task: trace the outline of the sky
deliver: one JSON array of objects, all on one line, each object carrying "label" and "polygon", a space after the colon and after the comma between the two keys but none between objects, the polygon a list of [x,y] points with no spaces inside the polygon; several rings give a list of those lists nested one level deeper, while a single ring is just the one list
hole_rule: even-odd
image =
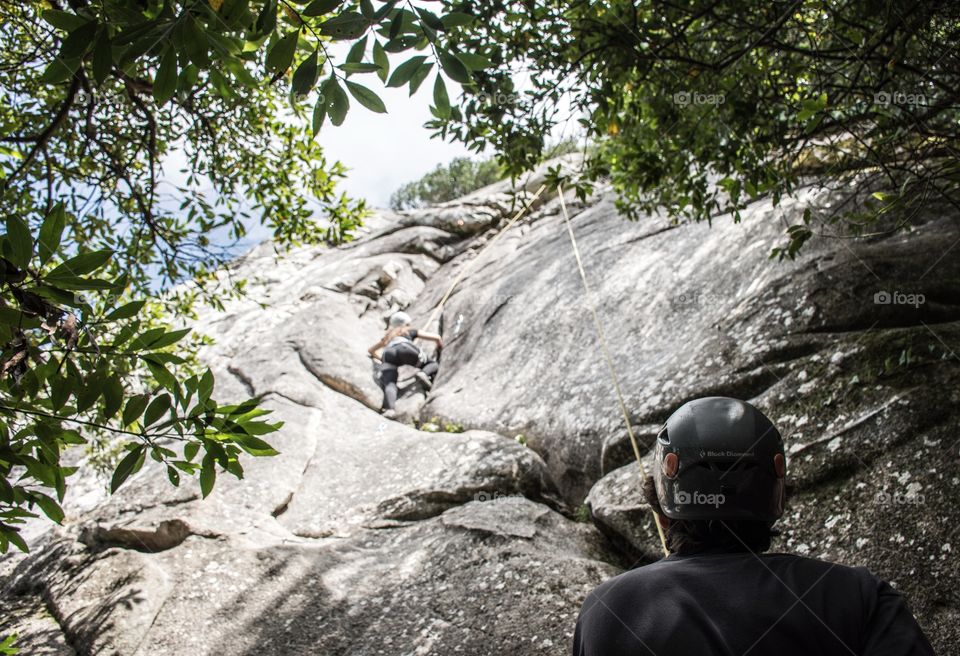
[{"label": "sky", "polygon": [[[326,121],[317,138],[329,160],[339,160],[350,169],[348,176],[339,186],[351,197],[366,199],[373,207],[388,207],[391,193],[404,183],[416,180],[439,164],[444,164],[459,156],[474,156],[463,145],[430,138],[431,131],[422,126],[431,118],[429,107],[431,100],[431,77],[421,87],[417,94],[409,98],[407,87],[385,89],[375,77],[366,84],[375,90],[387,106],[387,114],[375,114],[353,101],[344,124],[336,127]],[[452,93],[454,85],[448,81]]]}]

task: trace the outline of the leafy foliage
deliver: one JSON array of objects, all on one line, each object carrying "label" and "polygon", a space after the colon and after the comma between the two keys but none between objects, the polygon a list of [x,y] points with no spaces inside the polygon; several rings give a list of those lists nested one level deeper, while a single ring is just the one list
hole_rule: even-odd
[{"label": "leafy foliage", "polygon": [[[620,195],[620,207],[631,219],[660,208],[679,219],[707,220],[722,213],[738,214],[751,201],[765,196],[778,203],[807,181],[854,192],[831,208],[810,207],[812,215],[793,217],[796,226],[779,256],[794,256],[815,223],[834,222],[839,233],[860,234],[874,229],[895,230],[908,225],[918,210],[934,201],[960,210],[960,167],[956,148],[960,127],[960,50],[954,47],[960,34],[960,8],[955,4],[924,0],[906,6],[894,0],[845,0],[827,4],[810,0],[716,2],[696,0],[686,3],[609,1],[561,3],[505,1],[456,3],[457,9],[478,17],[455,34],[458,51],[481,54],[495,66],[474,75],[458,108],[432,122],[438,133],[478,148],[494,143],[506,172],[516,174],[538,161],[546,137],[567,114],[558,112],[566,97],[596,147],[580,185],[608,178]],[[527,89],[520,92],[514,70],[526,72]]]},{"label": "leafy foliage", "polygon": [[[224,295],[243,293],[243,282],[214,274],[255,219],[271,228],[277,245],[348,240],[367,210],[334,189],[343,167],[326,163],[314,137],[326,121],[340,126],[353,102],[373,112],[387,111],[377,93],[356,78],[369,74],[392,86],[408,86],[412,94],[430,77],[438,115],[452,115],[445,78],[465,83],[489,62],[451,49],[448,32],[473,20],[455,11],[441,14],[395,1],[160,0],[30,1],[2,4],[0,76],[0,204],[7,229],[0,239],[0,368],[0,551],[12,543],[25,550],[16,526],[39,509],[56,522],[64,518],[61,506],[71,469],[60,464],[62,450],[108,435],[128,438],[110,484],[114,491],[143,466],[148,456],[164,465],[174,486],[183,473],[198,474],[204,496],[212,490],[218,467],[240,477],[239,454],[270,455],[275,451],[260,437],[278,428],[252,400],[225,406],[212,399],[214,377],[191,361],[192,349],[183,347],[186,332],[164,326],[163,315],[189,316],[197,299],[222,307]],[[416,55],[391,73],[388,53],[426,49],[432,56]],[[331,60],[326,47],[337,39],[354,42],[344,62]],[[318,207],[327,223],[314,219]]]},{"label": "leafy foliage", "polygon": [[172,330],[140,318],[145,301],[121,301],[128,282],[126,274],[111,279],[95,276],[108,271],[113,251],[82,251],[68,258],[57,255],[65,223],[64,206],[58,202],[41,223],[39,234],[48,241],[38,249],[24,220],[8,216],[6,234],[0,238],[3,272],[3,301],[0,305],[0,343],[4,343],[0,391],[0,549],[4,552],[10,543],[27,550],[15,526],[38,510],[57,523],[65,517],[60,505],[66,491],[66,479],[73,471],[60,463],[63,448],[86,443],[94,433],[120,434],[131,438],[111,480],[113,492],[144,465],[147,456],[164,465],[172,484],[179,485],[180,473],[199,473],[203,495],[209,494],[216,464],[240,478],[243,472],[238,456],[244,451],[257,457],[276,453],[260,436],[280,427],[260,419],[267,413],[252,400],[236,405],[219,405],[211,396],[215,384],[209,369],[178,380],[170,367],[184,369],[188,361],[171,351],[190,331]]},{"label": "leafy foliage", "polygon": [[15,647],[15,642],[17,638],[17,633],[4,638],[3,640],[0,640],[0,654],[7,655],[12,655],[20,653],[20,649]]},{"label": "leafy foliage", "polygon": [[459,197],[497,181],[503,177],[499,166],[494,159],[475,160],[468,157],[456,157],[446,165],[439,165],[418,180],[403,185],[392,194],[390,202],[391,209],[398,210],[415,208],[430,204],[448,201]]}]

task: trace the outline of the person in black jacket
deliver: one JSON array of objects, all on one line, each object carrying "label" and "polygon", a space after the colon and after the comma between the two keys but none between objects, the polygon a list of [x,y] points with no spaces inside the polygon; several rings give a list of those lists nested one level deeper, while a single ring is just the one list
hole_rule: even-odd
[{"label": "person in black jacket", "polygon": [[[440,365],[435,361],[430,359],[422,349],[413,342],[417,339],[433,341],[442,349],[442,340],[440,335],[418,330],[411,326],[411,317],[403,311],[394,313],[390,318],[388,330],[379,341],[368,349],[369,356],[382,362],[379,371],[379,380],[384,392],[381,411],[385,417],[392,418],[396,415],[395,406],[398,393],[398,366],[407,365],[417,367],[416,378],[429,390]],[[382,355],[377,354],[383,348]]]},{"label": "person in black jacket", "polygon": [[711,656],[815,656],[819,655],[926,656],[934,651],[899,593],[862,567],[852,567],[789,554],[769,553],[773,524],[784,512],[786,464],[781,436],[769,419],[749,403],[725,397],[708,397],[686,403],[669,418],[656,439],[654,470],[644,485],[645,495],[664,530],[670,556],[607,580],[587,596],[575,627],[573,656]]}]

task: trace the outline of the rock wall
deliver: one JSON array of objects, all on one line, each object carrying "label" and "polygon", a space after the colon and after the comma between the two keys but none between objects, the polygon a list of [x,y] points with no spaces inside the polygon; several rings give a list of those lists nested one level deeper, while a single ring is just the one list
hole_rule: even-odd
[{"label": "rock wall", "polygon": [[[281,456],[247,461],[244,481],[221,475],[213,495],[201,502],[195,484],[172,489],[161,470],[147,467],[111,498],[35,539],[31,556],[5,559],[0,633],[19,632],[26,653],[78,654],[565,654],[585,591],[623,568],[658,557],[656,536],[636,487],[636,470],[584,299],[555,195],[537,198],[534,210],[475,262],[481,249],[516,210],[518,199],[502,184],[436,208],[373,217],[361,239],[339,248],[301,248],[277,258],[267,243],[233,264],[230,274],[251,279],[249,299],[229,303],[225,312],[202,311],[196,326],[217,340],[203,355],[216,371],[220,397],[258,395],[285,425],[271,440]],[[750,399],[776,420],[787,440],[792,498],[778,548],[870,567],[902,589],[940,652],[960,639],[957,591],[958,395],[960,372],[960,267],[952,246],[960,237],[956,222],[936,215],[910,234],[855,241],[816,237],[796,262],[776,263],[766,257],[793,209],[753,204],[739,225],[722,216],[708,225],[674,225],[655,215],[633,224],[616,216],[610,195],[602,192],[585,204],[567,200],[635,428],[647,446],[672,408],[697,395],[724,394]],[[400,421],[383,420],[366,348],[377,340],[391,311],[404,308],[422,322],[465,266],[472,267],[444,308],[441,372],[429,393],[413,380],[404,381]],[[925,294],[920,306],[874,303],[878,292]],[[431,419],[466,427],[466,432],[424,432],[412,425]]]}]

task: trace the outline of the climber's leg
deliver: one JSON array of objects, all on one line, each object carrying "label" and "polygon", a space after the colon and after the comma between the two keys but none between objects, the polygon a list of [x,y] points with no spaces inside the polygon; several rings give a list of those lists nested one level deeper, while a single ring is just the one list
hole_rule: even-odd
[{"label": "climber's leg", "polygon": [[396,404],[398,393],[397,380],[398,382],[398,368],[393,365],[385,363],[381,368],[380,378],[383,385],[384,395],[382,406],[382,410],[393,410]]},{"label": "climber's leg", "polygon": [[428,389],[432,389],[433,380],[438,370],[439,366],[437,362],[433,361],[428,361],[420,366],[420,370],[416,372],[415,377]]},{"label": "climber's leg", "polygon": [[438,362],[434,361],[429,361],[421,367],[423,372],[429,376],[431,380],[435,378],[439,368]]}]

